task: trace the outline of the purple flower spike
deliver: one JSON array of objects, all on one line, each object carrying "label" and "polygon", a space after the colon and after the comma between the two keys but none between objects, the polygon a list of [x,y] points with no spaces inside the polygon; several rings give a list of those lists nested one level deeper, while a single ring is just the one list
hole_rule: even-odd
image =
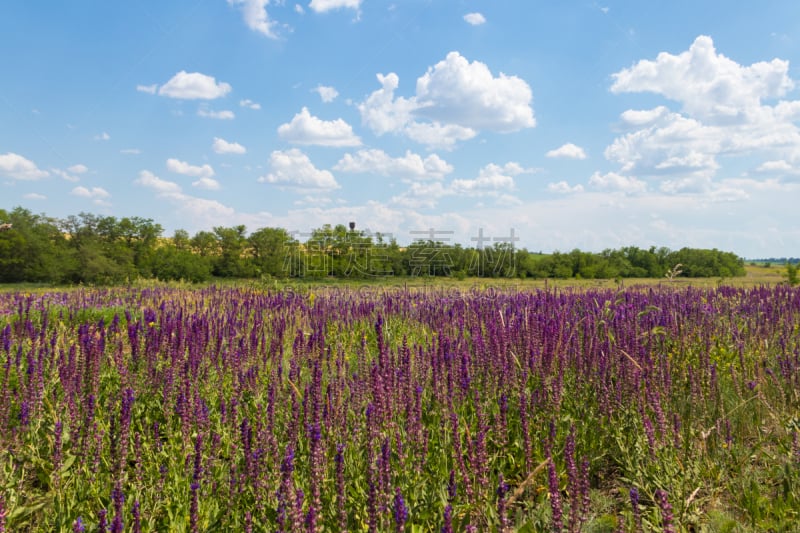
[{"label": "purple flower spike", "polygon": [[452,507],[449,503],[444,510],[443,525],[439,533],[453,533],[452,524]]},{"label": "purple flower spike", "polygon": [[658,489],[655,494],[657,502],[661,510],[662,518],[662,527],[664,533],[674,533],[672,507],[668,500],[668,496],[666,491]]},{"label": "purple flower spike", "polygon": [[406,522],[408,518],[408,510],[405,504],[404,499],[398,486],[395,491],[394,503],[393,508],[393,513],[396,527],[396,531],[400,532],[404,531]]},{"label": "purple flower spike", "polygon": [[85,531],[85,526],[83,522],[82,517],[79,516],[75,521],[72,528],[73,533],[84,533]]},{"label": "purple flower spike", "polygon": [[639,508],[639,495],[638,491],[636,487],[632,487],[629,492],[633,515],[634,523],[634,531],[638,532],[642,531],[642,521],[641,512]]}]

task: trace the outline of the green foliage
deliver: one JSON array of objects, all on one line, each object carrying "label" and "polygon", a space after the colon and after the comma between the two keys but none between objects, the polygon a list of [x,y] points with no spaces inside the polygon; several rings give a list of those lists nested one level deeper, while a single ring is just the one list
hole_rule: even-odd
[{"label": "green foliage", "polygon": [[[248,235],[245,225],[213,227],[213,231],[199,231],[191,237],[185,230],[176,230],[171,239],[161,239],[162,227],[151,220],[138,217],[117,218],[84,213],[58,221],[17,208],[10,212],[0,210],[0,223],[12,222],[12,229],[0,233],[0,283],[31,282],[109,284],[142,279],[206,281],[212,275],[219,278],[253,278],[366,279],[390,276],[508,278],[613,279],[672,276],[725,278],[744,275],[744,262],[732,253],[713,250],[683,248],[677,251],[653,247],[644,250],[634,246],[594,253],[575,250],[545,255],[515,248],[512,241],[479,242],[476,248],[466,248],[445,238],[417,239],[404,247],[378,233],[327,224],[312,231],[302,243],[282,228],[260,228]],[[675,264],[682,264],[680,274],[672,270]]]},{"label": "green foliage", "polygon": [[800,277],[798,277],[798,265],[790,262],[786,264],[786,275],[787,283],[791,286],[795,286],[800,284]]}]

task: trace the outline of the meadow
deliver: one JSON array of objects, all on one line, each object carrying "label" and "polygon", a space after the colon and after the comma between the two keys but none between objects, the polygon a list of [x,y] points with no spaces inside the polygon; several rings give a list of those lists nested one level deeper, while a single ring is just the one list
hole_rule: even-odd
[{"label": "meadow", "polygon": [[509,280],[492,285],[451,282],[342,285],[140,286],[105,288],[4,290],[0,300],[0,531],[405,531],[409,532],[494,531],[797,531],[800,506],[800,289],[752,278],[736,287],[723,280],[630,285],[592,282],[579,286]]}]

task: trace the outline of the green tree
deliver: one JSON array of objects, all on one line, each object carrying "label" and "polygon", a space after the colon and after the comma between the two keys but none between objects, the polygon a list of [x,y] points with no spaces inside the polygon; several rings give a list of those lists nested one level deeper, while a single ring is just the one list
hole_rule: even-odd
[{"label": "green tree", "polygon": [[294,240],[284,228],[260,228],[254,232],[246,239],[249,246],[255,273],[277,277],[286,277],[289,273],[289,264],[290,254],[296,249]]},{"label": "green tree", "polygon": [[225,227],[219,226],[213,228],[214,234],[217,240],[220,252],[213,262],[214,266],[213,272],[215,276],[226,277],[240,277],[238,278],[250,277],[254,275],[254,270],[249,262],[246,260],[245,253],[248,243],[246,235],[246,228],[243,224],[233,227]]},{"label": "green tree", "polygon": [[0,209],[0,223],[11,224],[7,230],[0,232],[0,282],[19,282],[23,281],[46,282],[59,282],[64,280],[66,270],[73,264],[65,239],[57,225],[56,221],[43,215],[37,215],[26,209],[18,207],[9,212]]}]

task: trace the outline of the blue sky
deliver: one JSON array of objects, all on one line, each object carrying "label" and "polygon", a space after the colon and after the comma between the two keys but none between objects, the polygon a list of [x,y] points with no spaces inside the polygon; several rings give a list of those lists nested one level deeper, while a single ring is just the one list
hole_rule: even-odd
[{"label": "blue sky", "polygon": [[800,70],[800,3],[793,0],[760,2],[684,1],[659,2],[396,0],[221,0],[36,2],[11,0],[0,3],[0,208],[24,207],[58,217],[82,213],[153,218],[170,233],[179,227],[192,232],[217,226],[284,227],[302,239],[312,227],[356,221],[360,228],[391,235],[404,244],[432,229],[438,238],[470,245],[479,233],[498,240],[514,234],[517,245],[538,251],[599,250],[624,246],[715,247],[749,257],[800,256]]}]

